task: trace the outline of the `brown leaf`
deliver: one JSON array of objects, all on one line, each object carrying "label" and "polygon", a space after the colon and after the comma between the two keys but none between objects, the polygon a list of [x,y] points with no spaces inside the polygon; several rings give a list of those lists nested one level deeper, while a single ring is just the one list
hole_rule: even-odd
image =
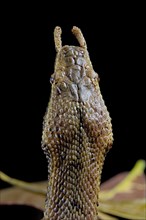
[{"label": "brown leaf", "polygon": [[[112,200],[118,201],[119,200],[127,200],[140,199],[145,198],[145,186],[146,178],[144,174],[140,176],[133,180],[132,188],[124,192],[118,193],[113,197],[112,196]],[[101,193],[105,191],[105,192],[108,191],[113,188],[122,181],[126,178],[129,173],[130,172],[124,172],[119,174],[118,174],[105,182],[101,185]]]},{"label": "brown leaf", "polygon": [[142,199],[138,200],[133,200],[133,202],[125,200],[117,201],[119,202],[112,200],[108,200],[105,202],[100,204],[100,211],[117,216],[119,216],[128,219],[138,220],[142,220],[146,219],[146,212],[145,214],[146,207],[145,200],[141,200]]},{"label": "brown leaf", "polygon": [[[14,204],[29,205],[35,207],[39,209],[44,210],[45,204],[45,196],[24,190],[20,188],[16,187],[11,187],[6,189],[0,190],[0,203],[3,204]],[[37,183],[40,188],[40,186],[45,189],[46,189],[47,185],[47,181],[42,182],[35,183],[37,186]]]},{"label": "brown leaf", "polygon": [[145,197],[146,193],[145,191],[146,187],[145,186],[146,178],[143,172],[145,167],[145,163],[143,160],[139,160],[131,171],[127,173],[121,173],[115,176],[109,180],[102,184],[101,189],[99,206],[99,210],[102,212],[129,219],[141,220],[146,219],[145,212],[146,214],[146,201]]}]

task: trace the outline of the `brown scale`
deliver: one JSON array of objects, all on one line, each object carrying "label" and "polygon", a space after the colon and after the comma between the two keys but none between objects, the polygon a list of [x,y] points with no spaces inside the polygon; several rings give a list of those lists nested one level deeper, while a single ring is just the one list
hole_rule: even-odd
[{"label": "brown scale", "polygon": [[51,78],[52,88],[50,100],[44,119],[42,142],[42,147],[48,159],[49,164],[48,169],[48,189],[44,216],[44,220],[98,220],[98,198],[100,182],[100,178],[106,153],[112,146],[113,139],[111,119],[103,100],[100,92],[98,74],[93,69],[89,56],[85,40],[79,28],[73,27],[72,32],[76,37],[80,44],[80,47],[67,45],[62,47],[61,38],[61,31],[60,27],[56,27],[54,33],[55,44],[57,55],[55,65],[55,71]]}]

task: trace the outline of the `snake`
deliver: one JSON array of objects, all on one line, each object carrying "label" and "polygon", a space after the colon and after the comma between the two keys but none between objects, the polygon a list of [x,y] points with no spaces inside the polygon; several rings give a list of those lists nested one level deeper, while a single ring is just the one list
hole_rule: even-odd
[{"label": "snake", "polygon": [[56,26],[54,30],[54,39],[56,51],[56,56],[54,68],[54,73],[50,76],[51,92],[48,105],[43,120],[42,143],[42,148],[46,156],[48,163],[48,181],[44,215],[43,220],[97,220],[98,218],[99,195],[101,178],[102,171],[106,155],[113,145],[113,136],[111,118],[104,101],[100,90],[98,73],[95,72],[91,63],[85,39],[80,28],[73,26],[72,31],[78,42],[79,46],[66,45],[62,46],[62,42],[61,37],[62,31],[61,27]]}]

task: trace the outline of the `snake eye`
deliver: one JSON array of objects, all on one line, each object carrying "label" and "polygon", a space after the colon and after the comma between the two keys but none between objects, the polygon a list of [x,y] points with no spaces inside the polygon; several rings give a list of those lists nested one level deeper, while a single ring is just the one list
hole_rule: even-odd
[{"label": "snake eye", "polygon": [[57,85],[57,91],[60,95],[61,93],[62,92],[63,92],[67,90],[67,88],[68,88],[66,83],[65,82],[61,82],[61,83]]},{"label": "snake eye", "polygon": [[67,88],[67,84],[64,82],[62,82],[59,86],[59,87],[61,91],[65,91]]},{"label": "snake eye", "polygon": [[84,85],[88,88],[90,89],[92,86],[92,85],[91,81],[89,77],[85,77],[84,80]]}]

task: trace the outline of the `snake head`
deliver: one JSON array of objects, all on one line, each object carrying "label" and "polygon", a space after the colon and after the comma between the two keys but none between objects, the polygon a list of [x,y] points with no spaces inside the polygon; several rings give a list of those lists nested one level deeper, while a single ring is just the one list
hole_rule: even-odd
[{"label": "snake head", "polygon": [[54,37],[56,52],[57,52],[55,64],[55,72],[51,77],[51,82],[54,82],[55,87],[57,88],[58,94],[64,94],[64,90],[66,92],[65,95],[68,94],[75,100],[78,101],[81,99],[83,101],[87,101],[93,91],[93,89],[98,87],[99,78],[98,75],[93,69],[92,63],[91,63],[88,51],[87,50],[87,45],[85,40],[81,31],[78,27],[74,26],[72,29],[72,33],[74,34],[77,39],[79,43],[79,46],[70,46],[68,45],[62,46],[61,35],[62,32],[60,27],[57,26],[54,31]]}]

